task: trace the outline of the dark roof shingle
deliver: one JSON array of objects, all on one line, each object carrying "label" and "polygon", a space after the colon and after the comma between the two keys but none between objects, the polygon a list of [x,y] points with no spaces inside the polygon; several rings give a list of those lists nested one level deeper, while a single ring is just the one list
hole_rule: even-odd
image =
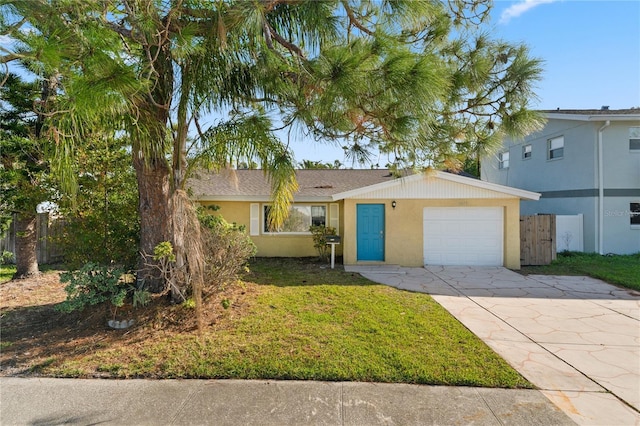
[{"label": "dark roof shingle", "polygon": [[[330,198],[331,195],[392,180],[395,178],[388,169],[308,169],[296,171],[296,176],[300,190],[295,194],[295,198]],[[271,193],[271,187],[270,182],[263,170],[231,170],[218,173],[211,173],[201,172],[187,182],[196,199],[235,198],[269,197]]]}]

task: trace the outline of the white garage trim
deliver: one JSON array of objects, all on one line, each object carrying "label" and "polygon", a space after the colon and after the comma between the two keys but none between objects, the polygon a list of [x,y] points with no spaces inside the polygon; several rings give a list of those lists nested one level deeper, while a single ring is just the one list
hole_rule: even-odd
[{"label": "white garage trim", "polygon": [[423,213],[423,229],[424,263],[428,265],[464,265],[503,266],[504,240],[503,207],[425,207]]}]

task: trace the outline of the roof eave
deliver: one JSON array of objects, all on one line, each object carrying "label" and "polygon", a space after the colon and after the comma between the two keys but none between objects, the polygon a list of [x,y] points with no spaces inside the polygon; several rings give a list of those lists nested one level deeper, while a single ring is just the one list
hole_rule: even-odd
[{"label": "roof eave", "polygon": [[608,121],[606,120],[615,121],[640,121],[640,114],[578,114],[556,113],[546,113],[545,116],[549,119],[567,120],[578,121]]},{"label": "roof eave", "polygon": [[[196,196],[195,199],[199,202],[271,202],[273,201],[271,197],[263,195],[255,195],[251,196],[243,195],[233,195],[219,196],[207,195],[205,196]],[[295,197],[294,195],[294,203],[326,202],[332,202],[333,198],[330,196],[309,196]]]},{"label": "roof eave", "polygon": [[411,175],[363,187],[331,195],[334,201],[345,199],[348,198],[353,198],[359,195],[372,191],[383,189],[397,185],[400,183],[405,183],[410,182],[414,180],[418,180],[424,175],[420,173],[416,173]]},{"label": "roof eave", "polygon": [[520,198],[520,199],[536,201],[540,199],[541,195],[540,193],[534,192],[512,187],[497,184],[485,181],[470,178],[449,173],[437,171],[438,177],[447,180],[453,181],[458,183],[465,184],[492,191],[502,193]]},{"label": "roof eave", "polygon": [[[540,193],[533,192],[483,181],[440,171],[436,171],[434,176],[439,178],[496,192],[519,198],[525,200],[537,201],[541,197]],[[414,180],[418,180],[424,177],[423,173],[400,178],[395,180],[336,194],[332,195],[333,201],[349,198],[355,198],[366,193],[373,191],[387,188],[392,186],[409,183]]]}]

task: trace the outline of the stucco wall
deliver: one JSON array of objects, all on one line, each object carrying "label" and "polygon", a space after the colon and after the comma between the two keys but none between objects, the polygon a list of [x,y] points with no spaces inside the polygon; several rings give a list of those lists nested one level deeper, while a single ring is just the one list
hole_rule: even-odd
[{"label": "stucco wall", "polygon": [[[313,240],[310,234],[306,235],[266,234],[260,228],[260,235],[250,236],[257,248],[257,252],[256,256],[265,257],[310,257],[317,256],[317,252],[313,245]],[[221,201],[223,202],[202,202],[201,205],[215,205],[221,207],[216,211],[210,213],[214,215],[220,215],[228,222],[240,225],[245,225],[248,233],[250,228],[250,202]],[[342,202],[339,202],[340,209],[339,210],[340,219],[339,234],[342,235],[344,227],[344,216]],[[336,245],[336,255],[342,255],[342,245]],[[330,203],[314,202],[314,205],[328,205]],[[270,203],[259,203],[261,207],[260,211],[263,211],[262,206]],[[262,215],[260,221],[262,225]]]},{"label": "stucco wall", "polygon": [[[603,130],[604,204],[601,212],[598,203],[598,192],[599,188],[597,146],[598,132],[605,121],[584,121],[551,119],[543,130],[532,134],[521,140],[505,139],[504,144],[510,153],[509,169],[498,169],[498,159],[492,156],[482,160],[482,180],[543,193],[539,202],[523,201],[521,207],[522,214],[550,213],[555,214],[584,214],[584,251],[589,252],[598,252],[599,214],[603,216],[603,253],[627,254],[640,251],[640,229],[629,226],[629,203],[640,202],[640,152],[629,151],[629,128],[640,126],[640,121],[613,121]],[[547,140],[557,136],[565,136],[564,158],[555,160],[547,160]],[[522,148],[524,144],[532,144],[532,158],[522,160]]]},{"label": "stucco wall", "polygon": [[[504,147],[500,152],[509,151],[510,155],[509,168],[499,169],[497,156],[490,156],[483,159],[481,168],[483,180],[491,182],[537,192],[594,188],[598,179],[595,173],[597,128],[601,123],[561,120],[549,120],[544,129],[534,133],[523,139],[515,139],[505,138],[503,143]],[[548,159],[548,140],[560,136],[564,136],[564,157],[557,159]],[[522,147],[529,143],[532,147],[531,157],[523,160]]]},{"label": "stucco wall", "polygon": [[640,197],[605,197],[604,204],[603,230],[605,235],[603,249],[603,253],[631,254],[640,252],[640,228],[638,225],[632,226],[630,223],[630,202],[636,203],[640,202]]},{"label": "stucco wall", "polygon": [[520,269],[519,198],[512,199],[476,199],[466,200],[462,199],[444,200],[398,199],[395,210],[391,205],[391,200],[367,200],[349,199],[345,200],[343,209],[344,213],[344,264],[357,264],[356,229],[356,204],[385,204],[385,259],[384,263],[418,267],[423,265],[423,207],[479,207],[500,206],[504,208],[504,266],[514,269]]}]

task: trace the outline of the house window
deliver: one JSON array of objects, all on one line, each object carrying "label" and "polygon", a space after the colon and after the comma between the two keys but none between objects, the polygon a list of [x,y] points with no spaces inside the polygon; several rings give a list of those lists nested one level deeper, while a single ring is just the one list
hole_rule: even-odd
[{"label": "house window", "polygon": [[269,213],[272,206],[265,205],[263,209],[263,232],[268,233],[309,233],[310,226],[326,226],[327,218],[327,208],[323,205],[300,205],[296,204],[291,206],[288,217],[278,229],[270,229],[269,222]]},{"label": "house window", "polygon": [[562,158],[564,154],[564,137],[558,137],[548,140],[548,159],[555,159]]},{"label": "house window", "polygon": [[636,227],[640,227],[640,202],[636,203],[630,203],[630,223],[634,228]]},{"label": "house window", "polygon": [[509,166],[509,152],[504,152],[499,154],[498,153],[499,165],[499,169],[507,169]]},{"label": "house window", "polygon": [[640,152],[640,127],[633,127],[629,128],[629,149],[634,152]]},{"label": "house window", "polygon": [[527,144],[522,147],[522,157],[523,159],[527,159],[531,158],[532,154],[532,146],[531,144]]}]

